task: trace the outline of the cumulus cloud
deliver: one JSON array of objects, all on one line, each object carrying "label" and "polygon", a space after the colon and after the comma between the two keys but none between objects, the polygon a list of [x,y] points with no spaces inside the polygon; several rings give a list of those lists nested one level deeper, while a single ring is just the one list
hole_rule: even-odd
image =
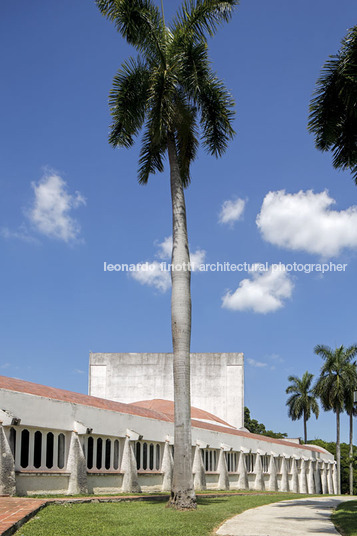
[{"label": "cumulus cloud", "polygon": [[198,249],[194,252],[190,253],[190,261],[191,269],[193,272],[198,270],[200,265],[204,263],[205,261],[206,256],[206,252],[207,251]]},{"label": "cumulus cloud", "polygon": [[[156,256],[159,260],[159,261],[137,263],[135,271],[130,272],[130,276],[142,284],[151,286],[162,292],[166,292],[171,286],[171,276],[169,266],[171,264],[172,242],[172,236],[168,236],[161,242],[156,242],[157,251]],[[198,249],[190,254],[191,271],[197,271],[199,267],[205,260],[206,252]]]},{"label": "cumulus cloud", "polygon": [[171,276],[169,271],[164,271],[162,268],[161,263],[157,261],[150,262],[145,265],[145,263],[138,264],[136,270],[130,273],[131,277],[143,285],[147,285],[153,287],[162,292],[166,292],[170,288],[171,284]]},{"label": "cumulus cloud", "polygon": [[237,288],[233,293],[229,290],[223,297],[221,307],[236,311],[244,311],[249,310],[258,313],[264,314],[278,310],[284,306],[284,301],[292,296],[293,285],[294,286],[288,273],[283,269],[274,270],[271,268],[267,271],[263,272],[252,270],[250,274],[251,278],[242,280]]},{"label": "cumulus cloud", "polygon": [[67,184],[59,175],[54,172],[49,172],[37,183],[31,183],[35,196],[32,206],[27,212],[27,216],[35,229],[40,233],[50,238],[54,238],[68,243],[73,242],[78,240],[80,233],[80,226],[77,220],[71,216],[72,211],[82,205],[85,205],[85,200],[79,192],[72,194],[69,193]]},{"label": "cumulus cloud", "polygon": [[223,202],[219,216],[219,223],[233,225],[234,223],[242,218],[244,211],[246,202],[242,199],[239,198],[235,200],[227,200]]},{"label": "cumulus cloud", "polygon": [[256,222],[264,240],[272,244],[292,250],[297,250],[319,255],[325,258],[333,257],[339,255],[344,248],[357,248],[357,206],[353,206],[345,210],[338,211],[330,209],[336,202],[329,195],[327,191],[315,194],[312,190],[300,191],[295,194],[289,194],[282,190],[274,192],[269,192],[265,197],[260,212],[257,217]]},{"label": "cumulus cloud", "polygon": [[172,235],[169,236],[164,238],[165,239],[161,242],[156,242],[157,247],[158,251],[156,255],[159,258],[163,260],[170,259],[172,254],[172,246],[173,242]]}]

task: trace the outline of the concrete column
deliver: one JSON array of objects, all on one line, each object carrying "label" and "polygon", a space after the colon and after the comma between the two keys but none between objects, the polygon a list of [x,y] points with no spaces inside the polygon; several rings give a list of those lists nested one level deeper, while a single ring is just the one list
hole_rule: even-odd
[{"label": "concrete column", "polygon": [[219,455],[218,465],[217,466],[217,470],[219,474],[218,485],[218,489],[226,490],[229,489],[229,485],[228,470],[226,461],[225,452],[223,448],[221,448]]},{"label": "concrete column", "polygon": [[320,461],[319,463],[318,459],[315,463],[314,477],[315,479],[315,492],[316,494],[320,494],[322,493],[321,478]]},{"label": "concrete column", "polygon": [[290,491],[294,493],[298,493],[299,491],[299,478],[296,460],[294,456],[292,459],[291,470],[292,479],[291,480],[291,487]]},{"label": "concrete column", "polygon": [[71,436],[69,451],[67,462],[67,470],[70,474],[68,489],[66,494],[79,494],[88,493],[87,470],[86,461],[81,443],[77,432],[72,431]]},{"label": "concrete column", "polygon": [[328,467],[327,463],[323,462],[322,461],[321,468],[321,480],[322,494],[327,494],[328,492],[328,477],[327,470],[328,472]]},{"label": "concrete column", "polygon": [[328,464],[328,494],[332,494],[334,493],[333,482],[333,478],[332,473],[333,469],[333,465],[330,461]]},{"label": "concrete column", "polygon": [[268,490],[271,491],[276,491],[278,490],[277,477],[276,465],[275,458],[273,454],[270,455],[269,465],[268,472],[269,470],[269,475]]},{"label": "concrete column", "polygon": [[334,494],[337,494],[338,492],[338,486],[337,469],[337,462],[335,461],[333,465],[333,468],[332,473]]},{"label": "concrete column", "polygon": [[308,475],[307,479],[308,483],[308,493],[311,494],[315,494],[316,492],[315,481],[314,474],[314,470],[313,461],[311,460],[309,460],[306,462],[308,466]]},{"label": "concrete column", "polygon": [[299,480],[299,492],[302,494],[307,494],[308,492],[307,474],[306,473],[307,466],[307,462],[305,459],[301,459],[300,479]]},{"label": "concrete column", "polygon": [[242,450],[239,454],[238,469],[238,489],[240,489],[244,490],[248,489],[248,479],[247,475],[245,459],[245,455],[243,451]]},{"label": "concrete column", "polygon": [[14,495],[16,492],[15,469],[15,464],[13,455],[11,451],[10,446],[3,427],[0,422],[0,495]]},{"label": "concrete column", "polygon": [[262,467],[261,454],[257,451],[255,464],[254,468],[255,478],[254,489],[257,490],[264,490],[264,486],[263,471]]},{"label": "concrete column", "polygon": [[165,441],[164,451],[163,456],[161,467],[161,471],[163,475],[162,491],[171,491],[172,486],[173,466],[173,459],[171,446],[169,441]]},{"label": "concrete column", "polygon": [[280,490],[278,491],[284,492],[288,492],[289,490],[288,476],[287,467],[287,461],[285,456],[282,457],[281,472],[281,479]]},{"label": "concrete column", "polygon": [[124,449],[122,459],[121,470],[124,474],[122,488],[122,492],[142,492],[138,482],[137,468],[136,461],[134,453],[133,441],[131,441],[129,436],[127,435],[125,439]]},{"label": "concrete column", "polygon": [[205,469],[203,464],[202,455],[202,450],[200,446],[196,444],[192,471],[194,476],[194,490],[206,490],[206,484]]}]

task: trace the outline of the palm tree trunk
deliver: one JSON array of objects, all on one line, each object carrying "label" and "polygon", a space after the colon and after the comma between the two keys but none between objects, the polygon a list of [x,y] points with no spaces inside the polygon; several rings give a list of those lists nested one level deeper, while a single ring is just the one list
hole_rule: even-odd
[{"label": "palm tree trunk", "polygon": [[338,409],[336,412],[336,435],[337,433],[336,442],[336,452],[337,472],[337,494],[341,494],[341,464],[340,443],[340,412]]},{"label": "palm tree trunk", "polygon": [[174,387],[175,428],[174,437],[174,458],[173,481],[170,501],[170,505],[179,509],[191,509],[196,507],[196,496],[193,488],[192,465],[190,382],[190,349],[191,327],[191,306],[189,256],[186,216],[185,198],[177,160],[175,140],[172,136],[168,141],[168,151],[170,167],[170,175],[173,223],[173,235],[172,268],[171,272],[172,284],[171,312],[173,349],[174,359],[173,365]]},{"label": "palm tree trunk", "polygon": [[307,444],[307,424],[306,413],[304,410],[304,418],[303,416],[304,420],[304,443]]},{"label": "palm tree trunk", "polygon": [[353,442],[353,411],[352,409],[349,415],[350,419],[349,442],[349,491],[350,495],[353,495]]}]

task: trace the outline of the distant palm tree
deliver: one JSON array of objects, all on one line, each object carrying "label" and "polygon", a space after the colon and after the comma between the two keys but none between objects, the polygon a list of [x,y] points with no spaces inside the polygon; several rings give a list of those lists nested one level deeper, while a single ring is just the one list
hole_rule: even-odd
[{"label": "distant palm tree", "polygon": [[310,112],[308,126],[309,131],[315,135],[315,143],[317,148],[322,151],[333,151],[333,164],[334,168],[350,169],[357,185],[357,119],[356,115],[357,103],[357,26],[354,26],[343,40],[341,48],[337,55],[330,57],[323,67],[321,75],[316,84],[316,88],[310,104]]},{"label": "distant palm tree", "polygon": [[347,386],[345,396],[345,405],[346,411],[349,416],[349,491],[350,495],[353,495],[354,481],[353,483],[354,471],[354,465],[353,442],[353,419],[357,414],[357,408],[354,402],[354,393],[357,389],[357,372],[355,377],[351,377],[352,383]]},{"label": "distant palm tree", "polygon": [[170,174],[173,238],[171,279],[172,283],[171,318],[174,361],[175,442],[173,481],[170,504],[178,508],[194,508],[196,503],[192,477],[190,386],[190,348],[191,326],[190,260],[188,243],[184,189],[190,182],[190,165],[196,157],[200,135],[204,146],[209,153],[218,157],[223,154],[234,134],[232,123],[234,116],[234,102],[228,91],[212,69],[208,56],[206,35],[212,36],[220,24],[229,21],[238,0],[185,0],[170,26],[166,25],[162,7],[162,15],[152,0],[96,0],[99,9],[115,26],[128,43],[135,47],[139,55],[125,62],[114,78],[110,99],[111,112],[113,120],[109,140],[112,146],[130,148],[143,127],[143,133],[139,162],[138,179],[141,184],[147,184],[150,174],[164,171],[164,159],[168,156]]},{"label": "distant palm tree", "polygon": [[318,419],[319,413],[319,407],[312,388],[312,383],[313,375],[306,370],[301,379],[296,376],[289,376],[288,381],[293,383],[287,387],[286,392],[288,394],[292,393],[285,404],[289,407],[288,414],[293,421],[298,420],[303,416],[304,432],[304,442],[307,443],[307,422],[310,418],[312,412]]},{"label": "distant palm tree", "polygon": [[345,410],[346,391],[354,382],[356,375],[356,365],[352,360],[357,354],[357,346],[355,345],[345,348],[343,345],[333,350],[329,347],[322,345],[317,345],[314,350],[316,354],[321,356],[325,361],[321,368],[320,376],[315,386],[315,393],[320,399],[325,410],[332,410],[336,415],[336,450],[338,494],[340,494],[341,488],[341,473],[340,468],[341,462],[340,439],[340,413]]}]

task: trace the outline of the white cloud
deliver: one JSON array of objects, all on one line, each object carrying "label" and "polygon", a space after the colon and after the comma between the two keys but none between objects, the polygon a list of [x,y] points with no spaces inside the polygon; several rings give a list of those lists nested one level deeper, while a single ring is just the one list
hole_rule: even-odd
[{"label": "white cloud", "polygon": [[[171,286],[171,275],[167,265],[171,265],[172,243],[172,236],[168,236],[161,242],[155,242],[155,244],[158,249],[156,256],[160,261],[146,262],[138,263],[136,266],[136,270],[129,273],[130,276],[140,283],[146,285],[151,286],[162,292],[166,292]],[[196,252],[190,253],[191,271],[198,271],[199,265],[204,262],[206,254],[204,250],[197,249]]]},{"label": "white cloud", "polygon": [[233,225],[233,223],[241,219],[244,211],[246,202],[242,199],[239,198],[235,200],[227,200],[223,202],[219,216],[219,223]]},{"label": "white cloud", "polygon": [[232,294],[230,290],[223,296],[222,307],[232,310],[241,311],[250,310],[254,312],[264,314],[278,310],[284,306],[284,300],[291,297],[293,288],[293,284],[288,273],[284,270],[274,270],[270,269],[264,272],[255,271],[251,271],[251,279],[245,279],[241,281],[238,288]]},{"label": "white cloud", "polygon": [[67,184],[59,175],[54,172],[49,172],[37,183],[31,183],[35,194],[33,205],[27,213],[29,219],[36,230],[40,233],[46,236],[67,242],[67,243],[77,241],[80,233],[80,226],[77,220],[71,216],[71,212],[81,205],[85,205],[85,200],[79,192],[72,194],[68,193]]},{"label": "white cloud", "polygon": [[157,254],[157,257],[163,260],[167,259],[171,259],[172,253],[172,246],[173,242],[172,235],[169,236],[164,238],[164,239],[161,243],[157,243],[157,246],[159,250]]},{"label": "white cloud", "polygon": [[327,191],[315,194],[312,190],[300,191],[295,194],[288,194],[282,191],[270,192],[266,195],[256,221],[264,240],[272,244],[292,250],[298,250],[320,255],[324,258],[338,256],[344,248],[357,248],[357,205],[341,211],[331,210],[331,206],[336,202],[330,197]]},{"label": "white cloud", "polygon": [[0,228],[0,236],[5,239],[11,240],[12,239],[16,239],[21,240],[25,242],[32,243],[39,243],[39,241],[34,237],[30,234],[24,225],[21,225],[18,229],[18,230],[13,231],[7,227],[4,227]]},{"label": "white cloud", "polygon": [[169,271],[162,270],[161,265],[158,261],[155,261],[146,265],[145,267],[143,263],[137,265],[137,270],[130,272],[130,276],[140,283],[144,285],[151,286],[162,292],[166,292],[170,288],[171,284],[171,276]]},{"label": "white cloud", "polygon": [[267,363],[257,361],[253,359],[249,358],[247,360],[248,364],[252,366],[252,367],[259,368],[267,367]]},{"label": "white cloud", "polygon": [[192,271],[196,271],[198,270],[200,265],[204,263],[206,256],[206,251],[197,249],[194,253],[190,253],[190,259],[191,269]]}]

